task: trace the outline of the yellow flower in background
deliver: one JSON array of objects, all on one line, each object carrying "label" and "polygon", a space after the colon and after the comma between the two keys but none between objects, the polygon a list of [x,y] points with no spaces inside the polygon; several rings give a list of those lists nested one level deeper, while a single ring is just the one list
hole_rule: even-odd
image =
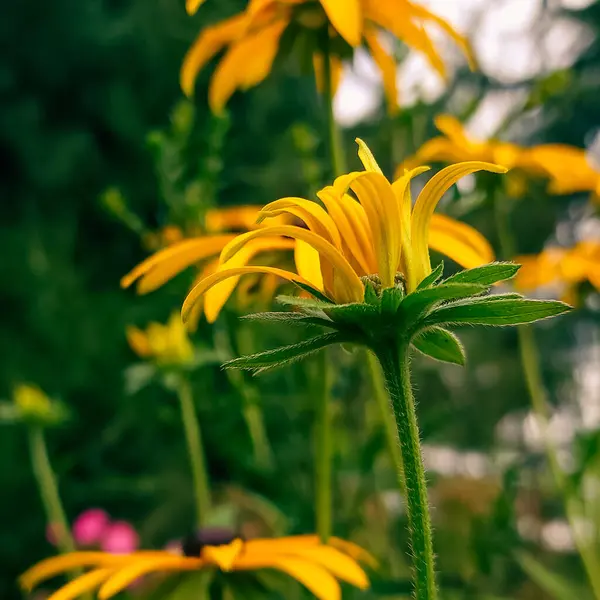
[{"label": "yellow flower in background", "polygon": [[[291,225],[272,225],[240,235],[226,246],[221,254],[219,271],[196,284],[186,299],[182,311],[185,321],[197,301],[214,286],[225,280],[245,274],[268,273],[309,286],[338,303],[363,302],[365,286],[361,277],[376,276],[383,287],[393,287],[400,272],[405,279],[407,291],[411,292],[431,271],[428,246],[442,252],[464,267],[470,268],[491,262],[494,258],[493,251],[485,238],[472,228],[447,217],[433,214],[436,205],[448,189],[463,176],[481,170],[504,173],[505,167],[478,161],[464,162],[445,168],[431,178],[419,195],[413,208],[410,191],[411,179],[429,168],[421,167],[407,172],[391,184],[385,177],[365,143],[358,139],[359,156],[366,170],[338,177],[332,186],[327,186],[317,194],[324,206],[302,198],[284,198],[266,205],[259,214],[261,219],[289,214],[303,221],[306,227]],[[247,244],[274,236],[284,236],[296,240],[295,254],[297,273],[266,266],[231,267],[231,261]]]},{"label": "yellow flower in background", "polygon": [[600,292],[600,241],[585,240],[570,248],[550,247],[536,255],[525,255],[516,257],[515,261],[522,265],[515,279],[515,285],[519,290],[528,291],[547,286],[557,286],[562,289],[562,300],[576,304],[575,292],[578,285],[586,281],[590,282]]},{"label": "yellow flower in background", "polygon": [[[240,206],[222,209],[212,209],[206,212],[204,223],[207,234],[178,241],[157,252],[143,261],[121,279],[121,286],[127,288],[137,281],[137,292],[142,295],[155,290],[192,265],[201,266],[199,279],[203,279],[213,273],[218,268],[218,257],[224,247],[236,237],[236,233],[223,233],[227,231],[244,231],[257,228],[256,221],[261,207],[255,206]],[[247,247],[246,251],[235,258],[235,266],[242,266],[248,263],[258,254],[268,251],[292,250],[294,246],[293,240],[278,238],[262,239]],[[211,323],[216,320],[223,306],[235,289],[236,281],[232,280],[214,288],[205,298],[203,308],[206,319]]]},{"label": "yellow flower in background", "polygon": [[126,337],[131,348],[139,357],[154,360],[158,365],[167,366],[183,365],[192,362],[194,355],[194,347],[189,339],[185,328],[178,313],[174,312],[166,324],[155,322],[150,323],[145,331],[133,326],[128,326],[126,330]]},{"label": "yellow flower in background", "polygon": [[47,600],[71,600],[96,590],[100,600],[105,600],[114,596],[141,577],[152,573],[191,572],[217,568],[224,572],[272,569],[283,572],[301,583],[320,600],[340,600],[341,592],[338,579],[361,589],[369,588],[368,578],[356,559],[371,558],[366,552],[354,544],[332,537],[328,544],[322,544],[317,536],[306,535],[274,539],[234,540],[230,543],[222,545],[206,545],[199,547],[197,556],[183,556],[167,551],[141,551],[125,555],[118,555],[101,552],[77,552],[43,560],[21,576],[20,583],[25,590],[30,591],[41,582],[62,573],[66,573],[76,568],[89,568],[89,571],[66,584]]},{"label": "yellow flower in background", "polygon": [[[188,96],[192,94],[196,76],[209,60],[222,50],[227,50],[210,81],[209,104],[213,112],[220,112],[236,89],[245,90],[263,81],[269,74],[278,51],[281,38],[291,22],[309,30],[317,30],[329,27],[335,46],[331,60],[332,70],[339,72],[341,66],[340,59],[364,43],[381,71],[387,100],[391,111],[397,110],[396,64],[395,57],[381,44],[378,33],[385,30],[426,56],[430,63],[443,77],[447,76],[443,60],[423,24],[431,23],[439,27],[454,40],[466,56],[472,69],[476,64],[466,38],[455,31],[450,24],[424,7],[408,0],[286,0],[250,0],[245,11],[214,25],[203,29],[185,57],[180,74],[181,87]],[[315,44],[313,57],[318,72],[323,58]],[[187,0],[188,12],[194,13],[199,5],[197,0]]]}]

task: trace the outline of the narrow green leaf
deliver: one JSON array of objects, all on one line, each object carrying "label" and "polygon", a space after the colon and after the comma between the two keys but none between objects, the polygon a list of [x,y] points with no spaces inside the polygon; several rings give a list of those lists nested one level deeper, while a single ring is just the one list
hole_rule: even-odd
[{"label": "narrow green leaf", "polygon": [[412,343],[420,352],[434,359],[445,362],[461,365],[465,365],[466,359],[463,347],[457,336],[450,332],[439,327],[432,327],[423,331],[413,338]]},{"label": "narrow green leaf", "polygon": [[280,295],[275,298],[277,302],[285,306],[291,306],[301,308],[317,309],[321,310],[332,306],[331,303],[316,299],[285,295]]},{"label": "narrow green leaf", "polygon": [[437,267],[426,277],[420,282],[416,289],[418,290],[427,288],[435,285],[443,275],[444,266],[444,262],[442,260]]},{"label": "narrow green leaf", "polygon": [[335,327],[334,323],[320,310],[322,316],[310,315],[303,313],[281,312],[264,312],[251,314],[240,317],[243,320],[292,325],[297,325]]},{"label": "narrow green leaf", "polygon": [[364,302],[371,305],[379,305],[379,297],[378,297],[373,284],[369,281],[365,282]]},{"label": "narrow green leaf", "polygon": [[459,324],[463,323],[484,325],[503,326],[523,324],[529,323],[561,314],[572,309],[569,305],[558,301],[548,301],[517,298],[497,300],[492,296],[483,298],[474,298],[470,300],[437,308],[426,320],[427,324]]},{"label": "narrow green leaf", "polygon": [[321,300],[321,301],[329,304],[333,304],[333,301],[327,297],[324,293],[313,287],[298,281],[292,282],[303,290],[309,293],[317,299]]},{"label": "narrow green leaf", "polygon": [[404,296],[403,292],[400,288],[394,287],[392,288],[387,288],[382,291],[380,309],[382,314],[395,314]]},{"label": "narrow green leaf", "polygon": [[255,371],[256,374],[274,368],[283,366],[304,358],[330,345],[350,341],[351,337],[337,332],[333,332],[317,336],[305,341],[274,349],[250,355],[237,358],[224,363],[223,368],[235,368]]},{"label": "narrow green leaf", "polygon": [[497,262],[466,270],[461,271],[447,278],[443,283],[475,283],[485,285],[491,285],[497,282],[510,279],[515,276],[521,265],[509,262]]},{"label": "narrow green leaf", "polygon": [[365,325],[367,320],[375,318],[379,320],[381,319],[378,306],[364,303],[349,303],[351,304],[335,305],[324,308],[323,312],[337,323],[353,325]]}]

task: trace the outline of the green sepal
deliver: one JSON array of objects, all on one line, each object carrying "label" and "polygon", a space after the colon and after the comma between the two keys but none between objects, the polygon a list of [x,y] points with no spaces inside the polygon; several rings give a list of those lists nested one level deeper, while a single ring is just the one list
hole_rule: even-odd
[{"label": "green sepal", "polygon": [[353,337],[337,332],[333,332],[320,335],[298,343],[234,359],[223,364],[223,368],[234,368],[254,371],[255,375],[270,369],[287,365],[293,362],[304,358],[330,345],[335,344],[352,341]]},{"label": "green sepal", "polygon": [[324,293],[313,287],[298,281],[294,281],[293,283],[304,291],[306,291],[317,299],[329,304],[333,304],[333,301],[327,297]]},{"label": "green sepal", "polygon": [[483,266],[461,271],[444,280],[444,284],[449,283],[475,283],[483,285],[491,285],[495,283],[513,278],[521,267],[519,264],[508,262],[495,262]]},{"label": "green sepal", "polygon": [[365,283],[364,302],[371,305],[379,305],[379,298],[372,282],[366,281]]},{"label": "green sepal", "polygon": [[427,317],[425,324],[464,324],[502,326],[525,324],[555,316],[571,310],[571,306],[559,301],[537,300],[518,298],[498,299],[494,296],[482,298],[476,298],[438,308]]},{"label": "green sepal", "polygon": [[311,298],[306,298],[294,296],[282,295],[276,296],[276,302],[282,305],[296,307],[302,310],[307,309],[313,309],[322,310],[329,307],[336,306],[328,302]]},{"label": "green sepal", "polygon": [[336,327],[332,320],[321,310],[307,314],[303,312],[296,313],[290,312],[265,312],[246,315],[239,317],[243,320],[283,324],[288,325],[313,326]]},{"label": "green sepal", "polygon": [[412,339],[412,343],[417,350],[430,357],[437,360],[463,366],[466,361],[466,357],[463,346],[456,335],[440,327],[431,327],[420,332]]},{"label": "green sepal", "polygon": [[442,260],[435,269],[426,277],[420,282],[416,289],[418,290],[427,288],[435,285],[439,281],[443,274],[444,267],[444,263]]},{"label": "green sepal", "polygon": [[397,311],[404,297],[404,291],[399,287],[391,287],[383,290],[381,294],[380,307],[381,314],[389,314],[394,315]]},{"label": "green sepal", "polygon": [[351,303],[347,304],[336,305],[324,308],[323,312],[335,322],[344,325],[355,325],[359,327],[363,326],[372,321],[378,322],[381,318],[379,310],[379,306],[363,303]]}]

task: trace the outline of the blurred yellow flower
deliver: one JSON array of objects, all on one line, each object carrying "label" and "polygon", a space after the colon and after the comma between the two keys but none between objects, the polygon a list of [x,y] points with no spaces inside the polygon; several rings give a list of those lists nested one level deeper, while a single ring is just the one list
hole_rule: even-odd
[{"label": "blurred yellow flower", "polygon": [[333,538],[326,544],[322,544],[317,536],[307,535],[273,539],[235,540],[223,545],[204,545],[199,547],[197,555],[182,556],[168,551],[140,551],[125,555],[118,555],[101,552],[77,552],[43,560],[21,576],[20,583],[25,590],[30,591],[42,581],[77,568],[91,568],[88,572],[69,582],[52,595],[49,600],[71,600],[96,590],[100,600],[106,600],[114,596],[141,577],[155,572],[187,572],[218,568],[223,572],[274,569],[289,575],[301,583],[320,600],[340,600],[341,592],[338,579],[361,589],[369,588],[368,578],[354,557],[363,559],[370,557],[363,549],[349,542]]},{"label": "blurred yellow flower", "polygon": [[[200,281],[187,297],[182,310],[185,320],[200,297],[214,286],[229,278],[251,273],[269,273],[316,289],[338,303],[363,302],[365,289],[361,276],[376,276],[383,287],[393,287],[399,272],[405,279],[409,293],[431,272],[428,246],[440,251],[468,269],[494,260],[493,250],[483,236],[467,225],[433,213],[437,204],[446,191],[463,176],[481,170],[504,173],[506,168],[489,163],[475,161],[459,163],[443,169],[428,181],[412,208],[410,186],[411,178],[429,169],[425,166],[408,171],[392,184],[386,179],[365,143],[358,139],[359,156],[366,170],[338,177],[332,186],[327,186],[317,194],[325,208],[309,200],[298,198],[284,198],[266,205],[259,214],[261,219],[290,214],[302,220],[306,227],[290,225],[274,225],[239,235],[225,247],[220,257],[221,265],[217,272]],[[285,236],[296,240],[295,254],[297,273],[266,266],[231,267],[231,260],[250,243],[274,236]]]},{"label": "blurred yellow flower", "polygon": [[[446,67],[424,25],[429,22],[438,26],[456,42],[468,59],[470,66],[474,69],[475,62],[467,39],[455,31],[450,24],[421,5],[407,0],[285,0],[250,0],[246,10],[215,25],[203,29],[185,57],[180,74],[181,87],[187,95],[191,95],[197,75],[210,59],[222,50],[227,49],[212,78],[209,91],[209,105],[214,112],[220,112],[235,89],[245,90],[263,81],[270,72],[279,48],[280,39],[291,22],[307,30],[321,30],[328,26],[334,42],[331,60],[332,70],[338,73],[341,67],[340,59],[350,54],[351,50],[364,42],[382,73],[386,97],[391,111],[397,110],[396,63],[394,56],[386,50],[378,35],[381,30],[390,32],[394,36],[425,55],[431,64],[442,76],[446,76]],[[313,56],[317,71],[324,58],[315,44]],[[198,0],[187,0],[188,12],[193,13],[198,7]]]},{"label": "blurred yellow flower", "polygon": [[[261,208],[257,206],[240,206],[224,209],[212,209],[206,212],[204,223],[207,234],[178,241],[157,252],[143,261],[121,279],[121,286],[127,288],[137,280],[137,293],[146,294],[158,288],[190,266],[199,264],[202,268],[198,277],[203,279],[214,272],[218,266],[218,256],[225,246],[236,237],[236,233],[222,233],[226,231],[244,231],[257,228],[256,220]],[[294,248],[293,240],[277,237],[258,240],[235,258],[234,266],[242,266],[250,262],[256,255],[267,251],[280,250],[290,250]],[[236,286],[236,280],[231,280],[213,289],[205,298],[203,308],[206,319],[210,322],[214,322]]]},{"label": "blurred yellow flower", "polygon": [[13,391],[13,401],[19,415],[24,421],[34,423],[45,425],[57,424],[66,417],[65,408],[60,402],[53,400],[37,386],[30,384],[21,383],[16,385]]},{"label": "blurred yellow flower", "polygon": [[518,256],[514,261],[522,265],[515,279],[515,285],[519,290],[527,291],[546,286],[557,286],[562,288],[562,299],[574,304],[576,287],[587,280],[598,290],[600,290],[600,241],[587,240],[578,243],[571,248],[549,247],[539,254]]},{"label": "blurred yellow flower", "polygon": [[194,348],[181,321],[180,315],[174,311],[166,324],[155,322],[150,323],[145,331],[133,326],[127,326],[126,335],[129,345],[136,354],[142,358],[151,359],[161,366],[171,366],[189,364],[194,358]]}]

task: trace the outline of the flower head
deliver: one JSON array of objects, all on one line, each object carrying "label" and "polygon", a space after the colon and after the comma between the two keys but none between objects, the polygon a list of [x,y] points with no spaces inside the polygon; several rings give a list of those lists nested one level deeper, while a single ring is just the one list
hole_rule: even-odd
[{"label": "flower head", "polygon": [[56,400],[52,399],[37,386],[32,384],[19,383],[13,390],[13,399],[14,407],[19,418],[28,423],[46,426],[56,425],[62,423],[67,416],[67,409],[62,403]]},{"label": "flower head", "polygon": [[[447,255],[464,267],[471,268],[493,261],[493,252],[484,237],[467,225],[433,213],[438,202],[448,189],[463,176],[481,170],[503,173],[507,169],[490,163],[476,161],[464,162],[445,168],[431,178],[419,195],[413,208],[409,185],[413,177],[427,170],[423,167],[408,171],[392,183],[385,178],[366,144],[358,139],[360,157],[365,170],[338,177],[332,186],[327,186],[317,194],[323,205],[301,198],[283,198],[267,205],[260,211],[259,220],[287,213],[304,222],[305,228],[294,225],[271,225],[237,236],[221,252],[221,266],[214,274],[199,282],[186,299],[183,309],[184,320],[201,296],[214,286],[229,278],[251,273],[270,273],[308,287],[338,303],[363,302],[365,290],[364,278],[376,279],[382,288],[394,287],[399,277],[404,280],[408,292],[414,291],[418,285],[431,271],[428,246]],[[296,240],[295,252],[297,273],[266,266],[231,267],[231,260],[250,243],[273,236],[284,236]]]},{"label": "flower head", "polygon": [[58,574],[67,572],[75,568],[90,568],[87,572],[63,586],[54,596],[63,600],[71,600],[91,591],[98,590],[98,599],[105,600],[114,596],[142,576],[158,572],[188,572],[217,568],[224,572],[274,569],[289,575],[304,585],[320,600],[339,600],[341,595],[338,579],[362,589],[368,588],[369,583],[366,575],[356,559],[369,559],[369,555],[356,545],[332,537],[328,544],[322,544],[317,536],[308,535],[270,539],[259,539],[244,541],[238,538],[224,545],[199,545],[193,548],[197,555],[180,555],[167,551],[140,551],[124,555],[118,555],[101,552],[78,552],[50,558],[40,562],[22,575],[20,581],[23,588],[29,591],[41,582]]},{"label": "flower head", "polygon": [[[247,89],[263,81],[269,73],[278,51],[281,38],[288,29],[308,35],[325,30],[332,38],[332,67],[339,73],[341,59],[364,42],[382,73],[385,92],[391,111],[397,108],[396,61],[380,42],[379,31],[388,31],[414,49],[423,53],[432,65],[442,76],[446,75],[445,65],[432,40],[423,25],[427,23],[434,23],[453,39],[465,54],[473,68],[474,62],[468,42],[443,19],[419,4],[405,0],[251,0],[245,11],[202,31],[186,55],[181,70],[181,86],[186,94],[191,95],[197,74],[211,58],[225,48],[226,52],[213,75],[209,92],[209,102],[213,112],[220,112],[235,89]],[[318,73],[323,57],[315,37],[312,51]],[[188,0],[188,12],[194,13],[198,6],[198,0]]]}]

